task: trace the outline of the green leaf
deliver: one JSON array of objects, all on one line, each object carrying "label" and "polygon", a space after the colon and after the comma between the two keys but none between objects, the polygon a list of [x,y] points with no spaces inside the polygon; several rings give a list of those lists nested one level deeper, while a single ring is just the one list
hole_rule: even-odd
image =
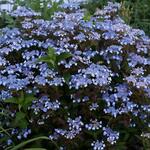
[{"label": "green leaf", "polygon": [[86,12],[83,18],[85,21],[89,21],[91,18],[91,14],[88,12]]},{"label": "green leaf", "polygon": [[39,58],[39,62],[40,61],[44,62],[48,64],[50,68],[55,68],[55,61],[48,56],[44,56],[44,57]]},{"label": "green leaf", "polygon": [[28,124],[27,120],[26,119],[22,119],[22,120],[19,124],[18,126],[23,129],[26,128],[27,128]]},{"label": "green leaf", "polygon": [[4,102],[9,103],[10,103],[18,104],[18,99],[14,97],[4,100]]},{"label": "green leaf", "polygon": [[24,102],[25,98],[24,96],[24,92],[22,90],[18,99],[18,103],[22,106]]},{"label": "green leaf", "polygon": [[26,114],[22,112],[18,112],[17,111],[16,116],[15,120],[11,123],[15,126],[17,126],[21,128],[26,128],[28,124],[28,123],[25,117],[26,115]]},{"label": "green leaf", "polygon": [[123,142],[118,142],[115,147],[115,150],[126,150],[127,148],[125,144],[127,143]]},{"label": "green leaf", "polygon": [[61,61],[62,60],[72,57],[72,54],[66,52],[64,53],[63,53],[59,55],[57,55],[56,59],[57,63]]},{"label": "green leaf", "polygon": [[49,60],[49,63],[48,63],[50,67],[55,68],[56,66],[55,61],[53,60]]},{"label": "green leaf", "polygon": [[25,99],[22,107],[26,109],[32,102],[32,101],[36,99],[33,94],[26,94],[25,97]]},{"label": "green leaf", "polygon": [[48,63],[49,61],[49,57],[48,56],[44,56],[38,59],[38,61],[40,61]]},{"label": "green leaf", "polygon": [[130,136],[129,133],[126,132],[126,133],[124,137],[124,141],[126,141],[129,137]]},{"label": "green leaf", "polygon": [[14,147],[12,146],[8,146],[10,147],[5,148],[5,150],[9,150]]},{"label": "green leaf", "polygon": [[65,73],[63,76],[67,84],[68,84],[71,77],[70,73]]},{"label": "green leaf", "polygon": [[49,66],[51,68],[56,68],[56,56],[54,48],[50,47],[48,49],[47,55],[49,56],[46,56],[39,58],[38,62],[39,61],[46,62]]},{"label": "green leaf", "polygon": [[10,150],[16,150],[21,149],[26,145],[32,142],[39,140],[51,140],[49,138],[45,136],[40,136],[42,137],[37,137],[23,142],[17,145]]},{"label": "green leaf", "polygon": [[25,118],[25,114],[22,112],[17,112],[16,115],[15,121],[18,122],[23,119]]},{"label": "green leaf", "polygon": [[48,56],[51,60],[55,61],[56,60],[56,56],[54,48],[50,47],[48,49]]},{"label": "green leaf", "polygon": [[48,150],[44,148],[26,148],[28,149],[23,149],[26,150]]},{"label": "green leaf", "polygon": [[1,125],[0,128],[0,133],[4,132],[6,134],[10,137],[12,136],[7,132],[7,129],[4,129]]},{"label": "green leaf", "polygon": [[62,60],[66,59],[73,56],[72,55],[72,54],[66,52],[59,55],[56,55],[55,52],[54,48],[49,47],[48,50],[47,55],[49,56],[45,56],[38,59],[38,61],[46,62],[49,66],[51,68],[57,68],[57,65],[56,64]]}]

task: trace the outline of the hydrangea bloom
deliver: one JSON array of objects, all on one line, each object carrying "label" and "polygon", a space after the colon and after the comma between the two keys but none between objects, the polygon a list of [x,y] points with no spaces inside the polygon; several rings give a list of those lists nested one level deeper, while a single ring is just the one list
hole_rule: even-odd
[{"label": "hydrangea bloom", "polygon": [[[50,139],[46,144],[41,142],[42,148],[55,149],[55,146],[66,149],[92,149],[96,150],[111,149],[118,149],[120,143],[129,142],[131,137],[138,137],[147,132],[150,126],[150,105],[149,101],[150,95],[150,39],[142,30],[134,29],[125,23],[118,15],[120,4],[109,2],[107,6],[97,12],[88,18],[86,18],[87,11],[81,8],[79,3],[75,3],[63,4],[59,6],[61,11],[55,12],[52,18],[48,20],[44,20],[40,14],[26,7],[19,7],[14,11],[9,14],[16,19],[17,23],[14,28],[6,28],[0,29],[0,105],[4,107],[0,112],[2,115],[6,110],[7,116],[3,115],[0,119],[0,124],[6,129],[8,129],[8,134],[0,132],[1,143],[0,148],[5,149],[9,146],[19,143],[27,138],[32,138],[39,135],[45,135]],[[22,120],[22,123],[18,123],[18,120]],[[130,136],[127,139],[125,133]],[[122,142],[124,138],[127,140]]]}]

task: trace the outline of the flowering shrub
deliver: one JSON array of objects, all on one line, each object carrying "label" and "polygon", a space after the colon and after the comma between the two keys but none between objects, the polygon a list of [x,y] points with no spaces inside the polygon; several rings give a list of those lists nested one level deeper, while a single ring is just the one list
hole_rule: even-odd
[{"label": "flowering shrub", "polygon": [[[2,149],[10,149],[15,150],[21,148],[21,146],[32,147],[39,147],[51,149],[85,149],[83,148],[98,150],[108,149],[113,150],[134,149],[146,146],[142,142],[142,135],[148,139],[150,123],[150,44],[150,40],[143,31],[132,28],[124,23],[124,21],[117,15],[121,4],[109,2],[107,6],[90,17],[86,15],[86,10],[80,8],[80,4],[76,3],[63,4],[59,6],[62,11],[55,12],[51,20],[43,20],[40,14],[24,7],[17,7],[19,8],[9,14],[16,19],[15,28],[5,28],[1,29],[0,44],[0,93],[1,115],[0,122],[1,126],[0,139],[1,143],[0,145]],[[41,139],[46,139],[39,142],[35,141]],[[29,144],[34,141],[36,143]]]}]

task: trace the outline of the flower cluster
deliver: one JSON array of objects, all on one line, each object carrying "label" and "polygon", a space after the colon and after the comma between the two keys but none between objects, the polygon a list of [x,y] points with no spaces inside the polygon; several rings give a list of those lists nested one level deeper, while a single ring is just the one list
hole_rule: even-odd
[{"label": "flower cluster", "polygon": [[79,89],[81,87],[86,87],[92,84],[94,84],[96,86],[101,86],[108,85],[111,81],[111,73],[109,69],[105,66],[98,65],[94,64],[91,64],[88,68],[84,69],[80,69],[78,70],[78,74],[74,75],[72,75],[70,83],[69,83],[71,88]]},{"label": "flower cluster", "polygon": [[49,110],[55,110],[59,109],[60,105],[60,102],[57,100],[53,102],[51,101],[50,100],[47,96],[43,96],[38,100],[33,100],[32,105],[29,109],[33,109],[34,113],[37,114],[39,113],[37,112],[44,111],[42,112],[47,112]]},{"label": "flower cluster", "polygon": [[103,135],[106,136],[107,136],[107,141],[111,143],[112,144],[116,143],[116,140],[120,139],[119,138],[119,132],[113,131],[111,130],[113,129],[107,128],[104,127],[103,130]]},{"label": "flower cluster", "polygon": [[32,10],[28,8],[28,9],[25,7],[23,7],[19,6],[16,10],[11,13],[10,15],[14,17],[28,17],[39,16],[40,14],[35,12]]},{"label": "flower cluster", "polygon": [[[142,30],[134,29],[128,25],[120,18],[119,13],[120,4],[110,2],[103,9],[99,10],[93,15],[87,17],[87,11],[81,7],[79,3],[72,2],[60,5],[60,11],[54,13],[51,19],[45,21],[40,14],[26,7],[19,7],[8,15],[15,17],[16,23],[14,28],[7,28],[0,29],[0,105],[6,109],[0,111],[3,116],[0,118],[0,122],[7,132],[0,132],[0,148],[5,149],[11,145],[17,144],[29,137],[31,138],[40,135],[45,135],[50,139],[46,144],[41,142],[39,145],[49,149],[55,149],[55,145],[61,149],[92,149],[96,150],[113,149],[118,148],[120,143],[124,143],[147,132],[150,126],[150,100],[150,39]],[[3,115],[8,109],[7,115]],[[18,120],[23,122],[23,124],[18,122]],[[119,145],[116,144],[119,139]],[[48,6],[50,10],[52,6]],[[126,141],[121,140],[126,139]]]},{"label": "flower cluster", "polygon": [[87,124],[85,124],[85,128],[87,128],[89,130],[97,130],[102,127],[102,122],[101,121],[97,121],[97,119],[93,120],[91,120],[91,123]]},{"label": "flower cluster", "polygon": [[[116,91],[112,94],[108,94],[108,92],[103,94],[103,98],[106,102],[107,106],[104,110],[105,113],[110,113],[112,116],[117,117],[117,115],[125,113],[134,111],[134,108],[137,108],[137,104],[133,103],[130,99],[131,94],[132,96],[132,92],[127,89],[127,85],[123,84],[119,85],[115,88]],[[121,101],[121,106],[120,104],[118,108],[118,103],[120,103]]]},{"label": "flower cluster", "polygon": [[80,128],[83,126],[83,122],[81,120],[81,116],[78,117],[74,119],[74,120],[70,118],[69,117],[67,121],[69,125],[69,130],[57,129],[55,129],[55,132],[60,135],[63,136],[68,139],[72,139],[79,134],[82,129]]},{"label": "flower cluster", "polygon": [[101,142],[97,140],[97,141],[92,142],[91,145],[93,148],[93,150],[104,150],[105,146],[104,141],[101,141]]}]

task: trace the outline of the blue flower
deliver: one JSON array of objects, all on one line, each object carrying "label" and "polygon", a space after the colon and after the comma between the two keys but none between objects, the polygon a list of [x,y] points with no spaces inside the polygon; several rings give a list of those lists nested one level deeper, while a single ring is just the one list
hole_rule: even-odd
[{"label": "blue flower", "polygon": [[105,141],[101,141],[98,140],[94,141],[91,143],[91,145],[93,148],[93,150],[104,150],[104,149],[106,146],[104,142]]},{"label": "blue flower", "polygon": [[115,142],[116,144],[116,142],[119,138],[119,132],[115,131],[114,132],[111,128],[107,128],[103,127],[103,135],[107,137],[107,141],[113,145]]}]

